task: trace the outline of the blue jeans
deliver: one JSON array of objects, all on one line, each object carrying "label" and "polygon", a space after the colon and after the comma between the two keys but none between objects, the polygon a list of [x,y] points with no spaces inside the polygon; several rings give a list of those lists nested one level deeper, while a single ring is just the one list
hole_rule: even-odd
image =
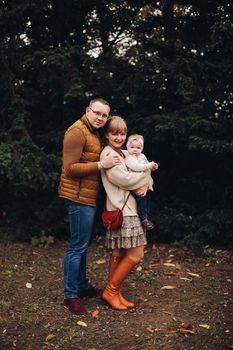
[{"label": "blue jeans", "polygon": [[150,213],[150,201],[151,203],[150,193],[147,192],[146,196],[142,197],[138,196],[134,194],[133,195],[136,201],[137,205],[137,209],[140,220],[149,219]]},{"label": "blue jeans", "polygon": [[70,231],[71,236],[70,243],[65,255],[64,260],[64,298],[66,299],[73,298],[77,297],[78,293],[88,288],[89,287],[89,283],[86,277],[86,253],[93,229],[93,225],[95,216],[96,208],[91,206],[83,205],[67,200],[66,203],[69,215]]}]

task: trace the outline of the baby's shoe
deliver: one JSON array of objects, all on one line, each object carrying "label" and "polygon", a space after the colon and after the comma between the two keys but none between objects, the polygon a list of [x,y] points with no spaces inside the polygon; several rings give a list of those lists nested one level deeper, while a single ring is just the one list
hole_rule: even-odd
[{"label": "baby's shoe", "polygon": [[144,230],[149,231],[147,230],[152,230],[154,229],[154,225],[149,219],[146,219],[142,220],[142,225]]}]

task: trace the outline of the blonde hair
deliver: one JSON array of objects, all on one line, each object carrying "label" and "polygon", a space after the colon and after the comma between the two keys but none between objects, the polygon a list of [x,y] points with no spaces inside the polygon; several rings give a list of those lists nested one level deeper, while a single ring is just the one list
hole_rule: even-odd
[{"label": "blonde hair", "polygon": [[127,145],[127,149],[129,145],[135,141],[140,143],[143,149],[144,143],[144,137],[141,135],[137,134],[133,134],[129,136],[127,142],[126,147]]},{"label": "blonde hair", "polygon": [[111,116],[107,121],[104,128],[105,128],[105,133],[110,133],[108,132],[115,133],[122,133],[120,132],[127,134],[127,126],[126,122],[122,117],[118,116]]}]

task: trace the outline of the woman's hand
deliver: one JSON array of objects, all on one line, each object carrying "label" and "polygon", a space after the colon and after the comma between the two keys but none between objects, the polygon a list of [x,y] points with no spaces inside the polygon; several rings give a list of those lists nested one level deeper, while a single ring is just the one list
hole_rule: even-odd
[{"label": "woman's hand", "polygon": [[119,156],[115,155],[112,155],[108,153],[101,161],[102,162],[99,162],[102,168],[107,169],[111,168],[117,165],[121,164],[121,160]]},{"label": "woman's hand", "polygon": [[149,184],[147,184],[143,186],[142,187],[132,191],[135,195],[143,197],[145,196],[149,187]]}]

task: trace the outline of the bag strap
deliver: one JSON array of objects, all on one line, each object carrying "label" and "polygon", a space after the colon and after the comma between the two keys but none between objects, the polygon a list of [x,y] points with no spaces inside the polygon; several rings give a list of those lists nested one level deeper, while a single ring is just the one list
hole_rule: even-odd
[{"label": "bag strap", "polygon": [[[123,207],[121,209],[122,212],[127,202],[130,195],[130,191],[127,197],[125,202],[124,203]],[[104,209],[105,211],[106,209],[106,202],[105,200]],[[118,208],[118,210],[119,210],[119,209]]]},{"label": "bag strap", "polygon": [[130,191],[123,206],[121,209],[122,212],[127,202],[130,195]]}]

